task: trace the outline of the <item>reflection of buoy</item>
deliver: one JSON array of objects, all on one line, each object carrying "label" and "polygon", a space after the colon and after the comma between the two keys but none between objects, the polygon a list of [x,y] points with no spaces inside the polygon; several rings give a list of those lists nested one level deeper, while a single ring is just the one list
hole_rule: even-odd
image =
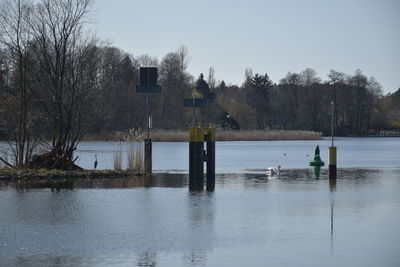
[{"label": "reflection of buoy", "polygon": [[320,171],[321,167],[320,166],[316,166],[312,169],[314,169],[314,174],[316,178],[319,178],[320,174]]},{"label": "reflection of buoy", "polygon": [[324,166],[324,162],[321,160],[320,155],[320,150],[318,144],[315,150],[315,155],[313,160],[309,162],[310,166]]}]

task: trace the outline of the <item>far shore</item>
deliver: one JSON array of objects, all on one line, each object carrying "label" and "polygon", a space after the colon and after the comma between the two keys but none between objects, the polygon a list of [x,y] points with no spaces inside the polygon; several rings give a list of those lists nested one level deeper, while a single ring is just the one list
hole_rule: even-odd
[{"label": "far shore", "polygon": [[[235,131],[231,130],[229,131],[216,129],[216,141],[273,141],[296,140],[322,140],[322,132],[291,130],[245,130]],[[141,131],[135,131],[131,130],[131,131],[85,136],[82,139],[82,141],[116,141],[120,142],[127,141],[143,141],[146,137],[146,133]],[[150,139],[155,142],[188,142],[188,131],[178,130],[150,130]]]}]

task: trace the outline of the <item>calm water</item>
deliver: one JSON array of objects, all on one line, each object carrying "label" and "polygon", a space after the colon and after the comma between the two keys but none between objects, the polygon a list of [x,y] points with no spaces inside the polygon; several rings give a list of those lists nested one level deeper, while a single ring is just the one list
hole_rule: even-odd
[{"label": "calm water", "polygon": [[[308,162],[313,158],[316,145],[320,146],[322,160],[328,163],[328,147],[331,143],[329,138],[323,140],[313,141],[279,141],[257,142],[216,142],[216,159],[217,173],[241,173],[256,172],[268,167],[281,165],[283,169],[293,169],[308,168]],[[400,168],[400,138],[339,138],[334,141],[338,151],[338,166],[349,168],[359,167],[364,168]],[[153,169],[158,172],[188,173],[188,142],[171,143],[165,142],[154,142],[153,147]],[[113,169],[113,151],[120,149],[125,152],[131,144],[127,143],[103,142],[81,142],[75,155],[79,156],[77,163],[85,168],[93,168],[94,155],[98,153],[99,169]]]},{"label": "calm water", "polygon": [[[310,142],[227,142],[217,144],[217,181],[215,193],[190,194],[187,189],[188,176],[177,172],[185,172],[187,163],[184,143],[173,144],[157,143],[154,147],[158,169],[175,173],[158,173],[149,178],[137,178],[78,180],[56,182],[20,183],[0,182],[0,266],[246,266],[400,266],[400,163],[400,139],[367,139],[338,139],[339,153],[345,160],[338,161],[339,166],[353,167],[339,169],[337,183],[331,183],[327,178],[327,171],[323,168],[319,180],[306,165],[314,149],[316,142],[320,144],[323,159],[328,141]],[[86,154],[88,165],[95,152],[105,158],[111,145],[106,143],[83,143],[80,148],[83,163]],[[265,164],[286,166],[280,176],[269,178],[264,175]]]}]

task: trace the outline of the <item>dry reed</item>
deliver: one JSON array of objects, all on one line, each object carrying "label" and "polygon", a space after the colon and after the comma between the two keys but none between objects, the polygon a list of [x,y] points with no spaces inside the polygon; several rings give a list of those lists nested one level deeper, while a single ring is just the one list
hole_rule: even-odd
[{"label": "dry reed", "polygon": [[[216,133],[216,137],[217,141],[261,141],[284,140],[319,140],[322,138],[322,134],[319,132],[306,131],[272,130],[251,130],[231,131],[219,130],[217,129]],[[188,132],[175,130],[175,131],[160,130],[156,130],[151,132],[151,136],[150,136],[153,141],[174,142],[184,141],[188,141]]]},{"label": "dry reed", "polygon": [[223,131],[217,132],[217,141],[257,141],[290,140],[319,140],[322,138],[322,134],[320,132],[292,130],[244,130],[240,131]]},{"label": "dry reed", "polygon": [[144,155],[143,146],[141,143],[135,142],[130,144],[129,148],[127,151],[127,169],[134,172],[138,173],[142,173],[144,169]]},{"label": "dry reed", "polygon": [[[237,131],[217,129],[216,134],[217,141],[262,141],[285,140],[319,140],[323,137],[320,132],[296,130],[243,130]],[[85,138],[85,140],[113,140],[125,142],[142,142],[145,138],[145,131],[138,129],[131,129],[124,132],[116,132],[112,135],[105,135],[93,136],[90,138]],[[150,138],[156,142],[184,142],[188,141],[188,130],[152,130],[150,133]]]},{"label": "dry reed", "polygon": [[118,145],[118,149],[115,151],[114,152],[114,169],[117,170],[122,170],[123,160],[123,154],[122,149],[120,145]]}]

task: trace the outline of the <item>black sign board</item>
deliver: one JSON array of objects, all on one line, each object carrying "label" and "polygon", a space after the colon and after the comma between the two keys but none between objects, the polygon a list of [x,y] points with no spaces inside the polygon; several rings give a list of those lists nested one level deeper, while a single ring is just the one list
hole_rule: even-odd
[{"label": "black sign board", "polygon": [[140,85],[146,87],[150,87],[156,85],[157,85],[157,79],[158,77],[157,72],[157,68],[155,67],[141,67],[140,70]]},{"label": "black sign board", "polygon": [[158,76],[156,67],[141,67],[140,70],[140,85],[136,85],[136,92],[139,93],[160,93],[161,91],[161,86],[157,85],[157,80]]},{"label": "black sign board", "polygon": [[185,98],[184,101],[184,107],[204,107],[208,106],[208,99],[202,98]]}]

